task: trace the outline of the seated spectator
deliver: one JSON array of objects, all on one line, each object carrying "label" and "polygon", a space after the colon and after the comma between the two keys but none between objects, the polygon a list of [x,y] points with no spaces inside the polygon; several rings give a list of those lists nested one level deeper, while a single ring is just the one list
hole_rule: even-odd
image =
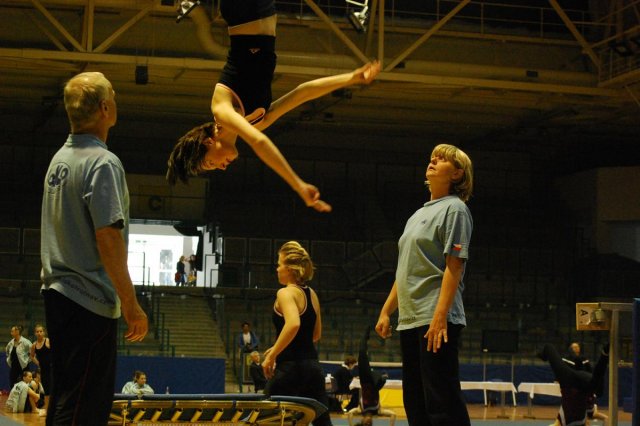
[{"label": "seated spectator", "polygon": [[266,383],[266,379],[260,361],[260,354],[258,351],[254,351],[250,354],[251,356],[252,362],[250,365],[250,375],[254,384],[254,389],[256,393],[264,390]]},{"label": "seated spectator", "polygon": [[137,370],[134,373],[133,381],[127,382],[123,387],[121,393],[123,394],[138,395],[140,396],[146,394],[154,394],[154,390],[146,383],[147,378],[145,373],[141,371]]},{"label": "seated spectator", "polygon": [[46,409],[45,404],[45,397],[46,393],[42,383],[42,375],[39,369],[38,369],[32,373],[32,380],[29,386],[30,386],[33,391],[38,394],[39,398],[36,403],[37,408],[42,408]]},{"label": "seated spectator", "polygon": [[4,411],[14,413],[31,412],[36,413],[40,416],[46,416],[46,410],[37,408],[37,402],[40,398],[40,395],[33,390],[30,385],[33,379],[31,371],[23,371],[23,379],[14,385],[7,399]]}]

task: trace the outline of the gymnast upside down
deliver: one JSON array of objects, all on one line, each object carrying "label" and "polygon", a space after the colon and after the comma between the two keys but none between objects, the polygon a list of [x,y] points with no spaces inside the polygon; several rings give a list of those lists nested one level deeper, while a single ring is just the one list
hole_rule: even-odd
[{"label": "gymnast upside down", "polygon": [[[374,60],[351,72],[312,80],[301,84],[277,100],[272,100],[271,84],[276,64],[275,42],[277,17],[273,0],[223,0],[220,6],[222,15],[228,26],[230,45],[226,63],[215,86],[211,102],[213,121],[193,128],[178,140],[170,155],[168,162],[167,179],[171,185],[180,180],[186,183],[189,178],[211,170],[225,170],[238,156],[236,142],[238,137],[245,141],[262,161],[284,179],[309,207],[321,212],[331,212],[331,206],[322,200],[318,188],[299,177],[272,141],[263,131],[288,112],[304,103],[350,85],[371,83],[380,71],[380,63]],[[190,13],[201,34],[202,27],[209,33],[209,21],[202,7],[196,5]]]}]

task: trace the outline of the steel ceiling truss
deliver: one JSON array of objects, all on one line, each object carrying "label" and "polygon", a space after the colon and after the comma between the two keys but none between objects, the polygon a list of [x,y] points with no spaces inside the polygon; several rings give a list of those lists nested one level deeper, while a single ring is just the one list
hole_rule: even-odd
[{"label": "steel ceiling truss", "polygon": [[598,48],[601,65],[599,69],[599,87],[621,87],[625,89],[639,106],[638,98],[633,92],[631,88],[640,85],[640,0],[611,0],[609,4],[609,9],[607,14],[600,18],[599,22],[604,23],[605,29],[603,39],[593,45]]},{"label": "steel ceiling truss", "polygon": [[[0,48],[0,56],[14,60],[40,60],[45,59],[57,61],[136,64],[142,62],[152,65],[200,70],[222,70],[223,62],[218,60],[170,57],[143,57],[107,53],[119,38],[142,20],[153,15],[175,15],[175,7],[165,5],[159,0],[10,0],[3,2],[2,8],[13,7],[23,8],[33,21],[36,12],[43,16],[58,34],[38,22],[37,27],[52,42],[53,49],[30,49]],[[301,0],[317,17],[351,52],[355,63],[363,63],[369,60],[374,33],[378,34],[378,56],[383,64],[384,71],[379,80],[414,82],[437,86],[469,87],[536,92],[550,92],[599,97],[630,98],[628,89],[606,89],[593,86],[562,84],[540,84],[531,82],[421,74],[402,72],[395,69],[399,64],[411,57],[413,53],[436,35],[453,36],[461,33],[454,31],[445,34],[443,28],[469,4],[472,0],[462,0],[427,29],[409,46],[385,64],[385,31],[398,31],[397,24],[391,29],[385,27],[385,1],[371,0],[371,23],[368,27],[364,52],[346,33],[314,0]],[[95,40],[96,13],[125,10],[136,12],[125,23],[111,31],[109,36],[100,42]],[[589,43],[556,0],[548,1],[598,70],[602,61],[594,49],[603,43]],[[54,8],[76,9],[83,14],[82,32],[77,37],[49,11]],[[316,75],[327,74],[327,67],[300,66],[284,63],[278,66],[277,72]],[[622,0],[616,0],[622,9],[612,11],[606,18],[609,22],[621,14],[635,14],[637,21],[639,0],[634,0],[626,3]],[[637,34],[637,25],[630,29],[618,28],[616,34]],[[521,42],[544,43],[543,39],[534,37],[519,37]],[[482,38],[487,34],[467,35],[462,36]],[[65,40],[74,50],[70,52],[65,46]],[[613,28],[613,24],[606,24],[607,29]]]}]

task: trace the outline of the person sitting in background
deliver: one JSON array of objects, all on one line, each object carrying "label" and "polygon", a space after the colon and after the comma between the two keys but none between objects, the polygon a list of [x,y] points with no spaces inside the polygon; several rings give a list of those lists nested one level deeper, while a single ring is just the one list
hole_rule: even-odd
[{"label": "person sitting in background", "polygon": [[260,354],[257,350],[250,353],[252,361],[250,367],[250,376],[254,384],[254,389],[256,393],[257,393],[265,389],[266,383],[266,379],[260,361]]},{"label": "person sitting in background", "polygon": [[137,395],[139,396],[147,394],[154,394],[154,390],[146,383],[147,378],[145,373],[141,371],[137,370],[134,373],[133,381],[127,382],[123,387],[121,393],[124,394]]},{"label": "person sitting in background", "polygon": [[23,372],[23,379],[14,385],[7,399],[4,411],[14,413],[31,412],[36,413],[40,416],[46,416],[46,410],[37,408],[37,402],[40,398],[40,395],[33,390],[30,386],[32,379],[32,372],[28,370]]},{"label": "person sitting in background", "polygon": [[32,390],[38,394],[39,398],[36,403],[37,408],[42,409],[46,409],[45,404],[45,397],[46,393],[42,383],[42,377],[41,371],[38,369],[32,373],[32,380],[29,385]]}]

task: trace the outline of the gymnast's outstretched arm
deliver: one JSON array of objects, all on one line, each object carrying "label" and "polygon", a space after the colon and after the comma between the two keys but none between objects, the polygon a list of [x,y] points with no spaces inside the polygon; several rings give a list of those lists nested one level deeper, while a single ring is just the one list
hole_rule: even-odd
[{"label": "gymnast's outstretched arm", "polygon": [[272,103],[263,120],[255,126],[260,130],[265,129],[275,122],[278,118],[300,105],[306,102],[323,96],[335,90],[349,86],[359,84],[368,84],[372,82],[380,72],[380,63],[377,61],[372,61],[351,72],[332,76],[315,79],[301,84],[294,89]]},{"label": "gymnast's outstretched arm", "polygon": [[217,124],[229,131],[238,135],[251,147],[259,158],[285,180],[293,190],[297,192],[307,206],[311,207],[320,212],[331,212],[331,206],[320,199],[319,190],[313,185],[307,183],[298,176],[270,138],[247,121],[242,115],[235,111],[230,96],[232,96],[229,91],[216,89],[213,94],[211,108]]}]

